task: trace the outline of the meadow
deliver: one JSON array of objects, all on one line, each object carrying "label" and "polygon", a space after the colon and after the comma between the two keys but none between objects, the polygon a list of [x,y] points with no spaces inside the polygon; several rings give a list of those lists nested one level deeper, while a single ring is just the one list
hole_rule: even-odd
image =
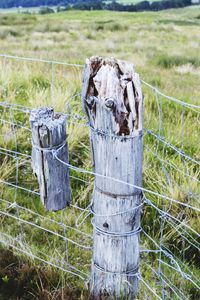
[{"label": "meadow", "polygon": [[[200,105],[200,38],[199,34],[200,24],[200,7],[195,7],[157,12],[131,13],[123,13],[103,11],[71,11],[48,15],[0,14],[0,52],[16,56],[41,58],[83,65],[86,58],[95,55],[112,57],[133,62],[137,71],[142,79],[165,93],[188,103]],[[80,97],[82,68],[41,62],[25,61],[0,57],[0,100],[33,108],[53,104],[56,110],[70,114],[67,129],[71,164],[88,170],[92,170],[89,142],[89,131],[81,118],[76,118],[76,114],[83,116]],[[23,255],[0,246],[0,299],[71,299],[88,299],[87,284],[72,276]],[[145,146],[144,151],[143,182],[145,187],[198,207],[199,179],[199,170],[195,164],[182,158],[150,135],[145,134],[144,139]],[[179,106],[160,96],[146,86],[143,86],[145,106],[145,127],[163,136],[171,143],[198,161],[200,152],[199,137],[199,120],[196,112],[185,107]],[[91,253],[46,232],[5,216],[1,216],[0,227],[2,232],[18,239],[18,246],[46,260],[50,256],[62,263],[62,266],[67,267],[66,261],[87,274],[90,268]],[[91,238],[77,233],[57,223],[51,223],[52,219],[69,226],[76,226],[76,220],[80,213],[76,208],[68,208],[64,211],[55,213],[45,212],[37,195],[2,184],[0,184],[0,198],[16,203],[50,219],[46,219],[9,205],[4,201],[0,201],[0,209],[61,234],[65,235],[83,245],[91,245]],[[1,106],[0,147],[21,152],[27,155],[31,155],[31,137],[29,129],[29,114]],[[181,268],[191,271],[199,282],[199,263],[197,246],[199,242],[191,231],[185,241],[176,229],[183,233],[183,227],[166,223],[162,242],[181,262]],[[0,175],[1,179],[38,192],[38,184],[32,173],[29,158],[23,157],[17,160],[9,156],[2,150],[0,157],[1,166]],[[71,182],[73,194],[73,203],[85,208],[89,204],[93,186],[92,176],[71,171]],[[198,232],[199,225],[198,213],[164,202],[161,199],[147,195],[154,203],[186,223]],[[161,297],[162,287],[157,277],[149,267],[159,268],[155,253],[142,253],[141,268],[143,277]],[[160,238],[160,228],[163,221],[157,212],[148,206],[143,209],[142,226],[157,242]],[[178,288],[185,299],[198,299],[199,294],[190,281],[186,281],[171,269],[163,267],[163,272]],[[142,282],[138,299],[156,299]],[[153,243],[142,234],[140,243],[143,249],[155,248]],[[79,228],[88,234],[92,234],[91,220],[90,216]],[[165,285],[166,299],[181,299]],[[164,169],[157,157],[167,162]],[[8,124],[14,121],[19,127]],[[85,182],[79,181],[72,177],[77,177]],[[197,247],[190,245],[192,240]]]}]

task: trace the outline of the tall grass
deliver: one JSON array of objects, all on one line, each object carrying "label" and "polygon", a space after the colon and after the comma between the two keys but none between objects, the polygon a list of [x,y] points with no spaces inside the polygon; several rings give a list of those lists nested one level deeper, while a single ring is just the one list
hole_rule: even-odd
[{"label": "tall grass", "polygon": [[[81,12],[69,12],[48,16],[23,16],[27,25],[22,27],[20,16],[13,15],[15,22],[15,29],[20,35],[7,34],[1,38],[1,51],[13,54],[51,58],[71,62],[83,63],[85,57],[96,54],[107,55],[133,61],[142,78],[170,94],[192,103],[198,103],[200,92],[198,83],[199,62],[196,46],[187,48],[184,43],[191,45],[198,34],[198,26],[163,24],[156,22],[170,18],[189,19],[198,17],[198,12],[190,9],[182,9],[177,11],[154,13],[135,13]],[[70,114],[67,127],[71,164],[90,170],[92,169],[89,141],[89,129],[83,125],[83,121],[74,119],[73,114],[83,115],[80,98],[77,94],[81,88],[81,69],[55,65],[52,72],[52,64],[14,61],[9,59],[0,59],[0,100],[32,107],[50,106],[54,105],[56,110]],[[82,281],[22,256],[15,256],[10,252],[0,251],[2,258],[8,256],[7,260],[2,259],[0,265],[0,294],[3,299],[20,297],[26,299],[88,299],[89,296],[85,290]],[[199,169],[191,162],[184,160],[171,149],[166,147],[152,136],[144,134],[144,152],[143,183],[144,187],[195,206],[199,205],[195,196],[200,192],[198,182],[190,178],[199,179]],[[165,137],[168,141],[198,160],[199,154],[197,114],[193,111],[175,104],[161,97],[156,98],[154,93],[146,87],[143,88],[145,103],[145,127]],[[57,237],[26,224],[20,224],[17,220],[4,216],[0,222],[1,231],[18,238],[22,245],[28,242],[30,251],[47,259],[46,254],[64,263],[68,258],[68,262],[85,272],[89,272],[91,256],[90,251],[81,250],[68,242],[68,255],[66,251],[66,242]],[[61,224],[74,226],[79,213],[75,208],[69,208],[57,213],[45,212],[38,196],[0,184],[0,197],[19,204],[45,216],[61,222],[60,226],[30,213],[8,206],[5,202],[0,202],[0,209],[14,215],[52,230],[60,234],[64,234],[82,244],[91,244],[91,239],[76,234],[73,230],[65,231]],[[164,244],[182,263],[181,268],[189,268],[198,278],[199,274],[198,252],[176,232],[177,227],[166,222],[163,239]],[[29,159],[22,158],[17,165],[16,160],[1,153],[0,158],[1,165],[0,179],[16,183],[16,164],[19,170],[18,185],[38,192],[38,184],[32,173]],[[31,154],[31,136],[28,130],[0,121],[0,146],[9,149]],[[86,183],[71,177],[73,203],[86,208],[91,198],[93,186],[93,176],[72,171],[71,176],[83,179]],[[184,221],[196,231],[199,226],[197,213],[146,194],[156,205]],[[145,205],[143,210],[142,227],[159,243],[162,219],[154,209]],[[161,289],[157,283],[159,279],[147,266],[158,268],[157,256],[153,253],[143,253],[141,263],[142,276],[159,294]],[[163,271],[188,299],[199,298],[198,291],[193,289],[193,285],[168,268],[163,267]],[[1,107],[1,118],[29,127],[29,115]],[[12,29],[10,16],[0,16],[0,31]],[[189,63],[195,67],[196,73],[180,74],[176,68]],[[140,293],[137,299],[155,299],[141,282]],[[142,235],[141,246],[146,249],[155,248],[152,242]],[[91,234],[90,216],[81,226],[81,230]],[[176,298],[166,286],[168,297]],[[164,169],[157,156],[166,161]],[[27,285],[21,294],[18,287]],[[15,261],[13,269],[6,266]],[[190,239],[197,238],[190,231]],[[17,289],[11,292],[11,284]],[[16,281],[12,272],[16,272]],[[182,227],[177,228],[182,232]]]}]

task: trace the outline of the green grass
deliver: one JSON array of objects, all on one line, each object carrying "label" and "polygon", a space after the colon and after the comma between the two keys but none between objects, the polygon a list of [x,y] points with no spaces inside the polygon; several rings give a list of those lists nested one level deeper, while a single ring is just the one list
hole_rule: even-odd
[{"label": "green grass", "polygon": [[[1,52],[14,55],[43,58],[83,64],[86,58],[93,55],[112,56],[133,62],[142,79],[152,84],[168,94],[194,104],[199,104],[200,91],[199,78],[200,74],[199,53],[199,6],[195,9],[188,8],[161,12],[125,13],[97,11],[87,12],[72,11],[43,16],[35,15],[0,14],[0,36]],[[23,62],[7,59],[0,59],[0,101],[7,101],[32,107],[51,105],[52,95],[57,111],[72,112],[83,115],[79,97],[71,98],[81,89],[81,69],[70,67],[54,66],[54,83],[52,87],[52,66],[44,63]],[[8,256],[8,260],[0,259],[0,299],[11,299],[31,299],[34,290],[36,299],[84,299],[88,299],[88,295],[84,288],[82,281],[27,258],[1,250],[2,257]],[[165,147],[150,136],[144,136],[145,143],[143,179],[145,187],[198,207],[197,200],[190,193],[199,194],[199,187],[197,182],[184,176],[185,172],[197,179],[200,173],[196,166],[185,159],[184,163],[171,149]],[[199,131],[196,112],[182,108],[159,96],[160,105],[162,105],[162,125],[160,132],[165,138],[199,161],[200,146],[198,142]],[[47,259],[39,250],[57,259],[66,259],[65,249],[67,244],[58,238],[26,224],[20,225],[18,221],[7,217],[2,217],[0,225],[2,231],[16,237],[23,242],[29,242],[33,253]],[[16,198],[17,203],[43,215],[74,227],[78,214],[77,210],[72,208],[56,213],[45,212],[38,197],[19,190],[15,193],[14,189],[1,185],[0,196],[12,202]],[[74,124],[72,118],[68,120],[68,139],[70,151],[70,162],[77,166],[91,170],[91,162],[88,129],[82,126],[80,120]],[[177,257],[183,261],[182,268],[188,268],[199,278],[198,251],[176,233],[177,226],[171,226],[165,223],[164,243]],[[31,155],[31,142],[30,133],[23,129],[17,129],[0,122],[0,147],[16,150],[15,133],[17,134],[17,150]],[[73,203],[85,208],[89,203],[92,192],[92,176],[82,175],[74,171],[70,174],[90,182],[89,186],[72,178]],[[158,106],[152,91],[143,86],[145,105],[145,127],[159,132],[159,113]],[[0,209],[62,234],[66,234],[62,227],[28,213],[22,210],[8,209],[6,203],[0,203]],[[180,217],[186,216],[187,224],[198,231],[199,223],[197,214],[188,209],[184,209],[174,205],[170,209],[170,203],[161,201],[147,194],[159,207],[169,208],[172,215]],[[150,235],[159,241],[161,218],[153,209],[146,207],[143,212],[142,225]],[[154,267],[158,266],[156,254],[142,254],[141,271],[143,276],[160,295],[160,288],[157,277],[153,275],[146,263]],[[68,243],[69,251],[69,262],[85,272],[89,271],[91,255],[88,251],[83,251]],[[199,295],[190,282],[182,279],[179,274],[163,266],[164,274],[168,276],[174,284],[178,286],[188,299],[198,299]],[[30,164],[26,158],[19,161],[19,185],[37,191],[38,187],[37,182],[32,173]],[[13,159],[0,155],[1,164],[0,179],[15,182],[16,165]],[[12,117],[9,110],[5,108],[1,110],[1,118],[13,119],[18,123],[22,122],[24,126],[29,126],[28,115],[15,111]],[[75,234],[74,230],[69,230],[66,235],[82,244],[91,244],[90,240]],[[138,299],[155,299],[142,283]],[[142,234],[141,243],[144,248],[156,248]],[[165,170],[152,153],[152,151],[171,165],[166,164],[167,176]],[[90,217],[80,228],[86,232],[91,232]],[[26,285],[24,289],[19,293],[20,287]],[[184,136],[182,128],[184,114]],[[196,236],[191,233],[191,240]],[[24,279],[31,278],[28,282]],[[13,264],[13,268],[7,266]],[[170,292],[167,288],[169,298]]]}]

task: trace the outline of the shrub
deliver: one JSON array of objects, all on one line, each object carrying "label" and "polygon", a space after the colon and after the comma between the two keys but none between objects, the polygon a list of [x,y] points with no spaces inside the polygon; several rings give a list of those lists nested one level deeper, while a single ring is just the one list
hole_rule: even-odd
[{"label": "shrub", "polygon": [[48,14],[55,13],[55,12],[52,8],[46,7],[42,7],[39,11],[40,14]]},{"label": "shrub", "polygon": [[197,57],[189,57],[181,56],[177,56],[159,55],[161,56],[157,56],[154,60],[156,64],[157,65],[162,67],[166,69],[171,68],[175,66],[179,66],[183,65],[190,64],[196,67],[199,67],[200,65],[200,59]]},{"label": "shrub", "polygon": [[28,15],[22,14],[24,15],[5,14],[7,15],[2,15],[0,18],[0,25],[6,26],[10,26],[12,23],[12,26],[17,25],[26,25],[35,23],[37,20],[36,16],[32,15]]}]

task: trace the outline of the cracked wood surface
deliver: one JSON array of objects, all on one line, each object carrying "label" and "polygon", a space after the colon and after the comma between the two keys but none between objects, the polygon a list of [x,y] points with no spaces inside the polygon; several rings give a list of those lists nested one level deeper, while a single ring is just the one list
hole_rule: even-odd
[{"label": "cracked wood surface", "polygon": [[32,131],[32,141],[33,145],[32,150],[32,168],[37,177],[40,189],[40,197],[42,202],[46,209],[46,210],[55,211],[63,209],[70,203],[71,197],[69,175],[69,171],[67,167],[54,158],[52,150],[58,150],[58,155],[60,159],[67,163],[68,161],[68,148],[66,140],[67,137],[66,132],[66,117],[62,115],[54,114],[53,109],[49,108],[33,109],[30,116],[30,120]]},{"label": "cracked wood surface", "polygon": [[[139,75],[135,72],[132,64],[113,59],[105,59],[98,57],[93,57],[86,61],[83,77],[82,102],[90,124],[91,130],[91,145],[94,169],[97,173],[138,186],[142,186],[142,166],[143,144],[142,136],[143,122],[143,99],[140,82]],[[138,288],[138,278],[132,275],[138,272],[139,262],[139,232],[141,208],[134,208],[141,204],[141,195],[140,190],[134,187],[96,176],[93,197],[93,203],[92,208],[94,212],[94,240],[93,261],[91,275],[91,290],[96,299],[105,299],[104,296],[113,297],[116,299],[133,299],[137,292]],[[121,214],[118,212],[126,212]]]}]

